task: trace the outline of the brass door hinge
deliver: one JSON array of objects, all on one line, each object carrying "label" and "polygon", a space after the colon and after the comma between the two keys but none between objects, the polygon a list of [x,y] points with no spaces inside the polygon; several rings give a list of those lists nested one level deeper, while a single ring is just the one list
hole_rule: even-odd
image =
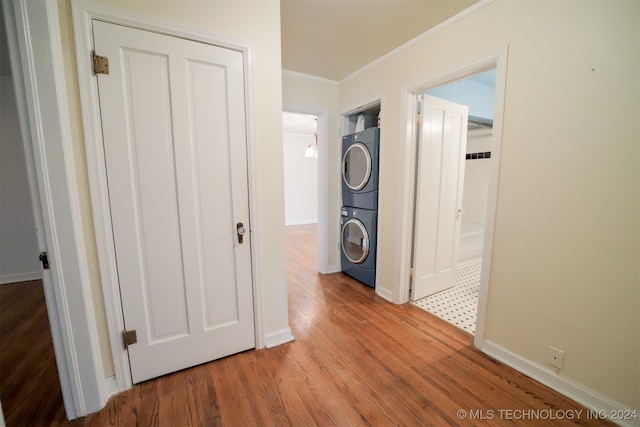
[{"label": "brass door hinge", "polygon": [[92,53],[93,63],[93,71],[95,75],[100,74],[104,74],[109,75],[109,62],[108,57],[100,56],[93,51]]},{"label": "brass door hinge", "polygon": [[137,343],[137,337],[136,330],[132,330],[128,331],[123,331],[123,339],[125,350],[129,346]]}]

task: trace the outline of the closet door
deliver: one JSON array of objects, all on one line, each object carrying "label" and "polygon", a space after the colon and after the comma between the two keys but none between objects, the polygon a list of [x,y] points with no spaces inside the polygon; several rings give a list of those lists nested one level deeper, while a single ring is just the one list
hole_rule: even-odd
[{"label": "closet door", "polygon": [[109,75],[97,75],[98,82],[113,233],[125,326],[131,339],[127,348],[134,383],[255,347],[246,150],[243,58],[240,52],[206,44],[102,22],[94,21],[95,52],[109,58]]}]

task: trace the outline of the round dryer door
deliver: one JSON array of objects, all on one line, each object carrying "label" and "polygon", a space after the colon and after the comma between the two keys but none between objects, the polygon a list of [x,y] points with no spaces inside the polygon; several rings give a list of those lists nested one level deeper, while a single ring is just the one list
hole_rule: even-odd
[{"label": "round dryer door", "polygon": [[371,175],[372,162],[370,153],[367,147],[361,143],[355,143],[348,148],[343,156],[342,169],[343,177],[344,181],[349,188],[356,191],[360,190],[365,187],[368,182]]},{"label": "round dryer door", "polygon": [[342,249],[348,260],[355,264],[360,264],[365,261],[369,253],[369,235],[364,225],[358,219],[352,218],[345,222],[342,228]]}]

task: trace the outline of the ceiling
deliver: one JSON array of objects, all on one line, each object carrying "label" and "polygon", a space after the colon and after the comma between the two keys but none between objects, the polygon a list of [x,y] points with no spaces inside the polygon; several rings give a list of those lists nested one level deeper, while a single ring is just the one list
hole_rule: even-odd
[{"label": "ceiling", "polygon": [[[366,65],[449,18],[473,4],[479,0],[281,0],[282,61],[283,69],[339,81]],[[9,75],[10,71],[3,20],[0,12],[0,74]]]},{"label": "ceiling", "polygon": [[474,4],[479,0],[281,0],[282,69],[339,81],[361,68]]}]

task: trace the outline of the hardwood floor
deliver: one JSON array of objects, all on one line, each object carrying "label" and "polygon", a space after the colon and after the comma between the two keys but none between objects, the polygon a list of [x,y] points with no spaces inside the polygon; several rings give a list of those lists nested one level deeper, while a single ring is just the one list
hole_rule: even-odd
[{"label": "hardwood floor", "polygon": [[[381,426],[392,425],[415,426],[470,425],[605,425],[601,420],[588,420],[585,409],[568,399],[474,349],[471,335],[410,304],[393,305],[380,298],[369,288],[339,273],[325,276],[317,273],[315,226],[287,227],[287,246],[290,325],[296,341],[275,348],[249,351],[143,383],[111,399],[103,411],[69,423],[53,416],[46,425],[129,426],[187,426],[191,425],[250,426]],[[574,414],[580,410],[584,411],[578,420],[547,419],[558,414]],[[32,396],[31,405],[37,409],[43,398]]]},{"label": "hardwood floor", "polygon": [[66,421],[45,301],[42,282],[38,280],[28,282],[0,285],[0,398],[7,426],[37,426],[55,424]]}]

